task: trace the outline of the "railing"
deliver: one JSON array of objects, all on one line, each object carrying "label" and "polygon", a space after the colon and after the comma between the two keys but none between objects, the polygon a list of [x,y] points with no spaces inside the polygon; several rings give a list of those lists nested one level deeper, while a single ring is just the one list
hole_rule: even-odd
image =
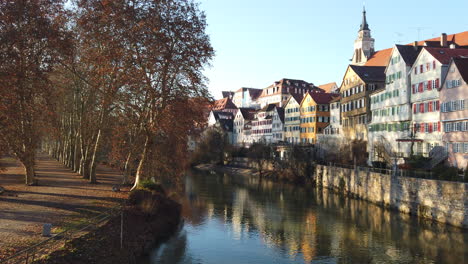
[{"label": "railing", "polygon": [[10,264],[31,263],[39,259],[43,256],[55,250],[53,249],[58,249],[58,245],[74,238],[76,238],[83,234],[84,231],[90,231],[95,229],[113,216],[116,215],[122,211],[122,206],[120,205],[110,209],[108,211],[91,218],[82,223],[77,226],[71,227],[63,231],[53,235],[52,237],[46,239],[23,250],[22,250],[15,254],[4,259],[0,259],[0,264]]}]

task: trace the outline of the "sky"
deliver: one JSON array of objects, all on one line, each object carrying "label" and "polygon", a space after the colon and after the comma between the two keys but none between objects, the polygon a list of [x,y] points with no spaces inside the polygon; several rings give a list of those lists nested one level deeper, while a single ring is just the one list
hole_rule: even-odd
[{"label": "sky", "polygon": [[205,68],[205,74],[209,79],[208,86],[214,98],[221,98],[221,91],[230,90],[234,91],[242,87],[265,88],[274,82],[283,78],[299,79],[319,85],[335,81],[339,85],[353,52],[353,46],[362,18],[363,3],[367,12],[367,19],[376,50],[390,48],[395,44],[406,44],[414,41],[436,37],[443,33],[451,34],[468,30],[468,0],[427,0],[423,1],[397,0],[390,1],[374,0],[365,2],[353,0],[328,0],[322,1],[308,0],[200,0],[200,9],[206,13],[208,26],[207,30],[216,53],[210,67]]}]

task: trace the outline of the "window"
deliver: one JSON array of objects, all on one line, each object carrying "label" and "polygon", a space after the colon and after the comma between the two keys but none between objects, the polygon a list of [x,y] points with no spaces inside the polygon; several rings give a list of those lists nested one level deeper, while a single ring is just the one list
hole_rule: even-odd
[{"label": "window", "polygon": [[424,68],[422,64],[420,66],[420,73],[423,73],[424,72]]},{"label": "window", "polygon": [[433,67],[432,67],[434,71],[436,68],[436,62],[434,59],[433,63]]}]

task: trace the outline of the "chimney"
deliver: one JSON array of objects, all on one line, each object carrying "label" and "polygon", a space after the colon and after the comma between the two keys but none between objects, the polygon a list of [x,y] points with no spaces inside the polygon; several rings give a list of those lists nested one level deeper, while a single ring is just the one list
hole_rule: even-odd
[{"label": "chimney", "polygon": [[413,45],[415,50],[418,50],[418,41],[414,41]]},{"label": "chimney", "polygon": [[443,47],[447,47],[447,37],[446,33],[442,33],[440,39],[440,46]]}]

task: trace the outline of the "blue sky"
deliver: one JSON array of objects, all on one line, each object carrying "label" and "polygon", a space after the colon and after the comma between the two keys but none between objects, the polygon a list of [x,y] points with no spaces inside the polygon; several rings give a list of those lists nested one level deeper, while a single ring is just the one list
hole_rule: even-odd
[{"label": "blue sky", "polygon": [[[221,90],[236,90],[241,87],[263,88],[282,78],[302,79],[318,85],[334,81],[339,84],[353,52],[353,45],[361,21],[363,1],[350,0],[328,0],[324,1],[308,0],[199,0],[201,9],[206,12],[208,25],[207,31],[210,36],[216,55],[210,68],[206,69],[205,74],[210,80],[208,85],[214,98],[221,98]],[[443,33],[451,34],[468,30],[468,0],[449,0],[443,1],[431,0],[421,1],[401,0],[391,1],[374,0],[365,2],[368,23],[375,42],[376,50],[389,48],[396,43],[407,44],[419,38],[425,39],[439,36]]]}]

